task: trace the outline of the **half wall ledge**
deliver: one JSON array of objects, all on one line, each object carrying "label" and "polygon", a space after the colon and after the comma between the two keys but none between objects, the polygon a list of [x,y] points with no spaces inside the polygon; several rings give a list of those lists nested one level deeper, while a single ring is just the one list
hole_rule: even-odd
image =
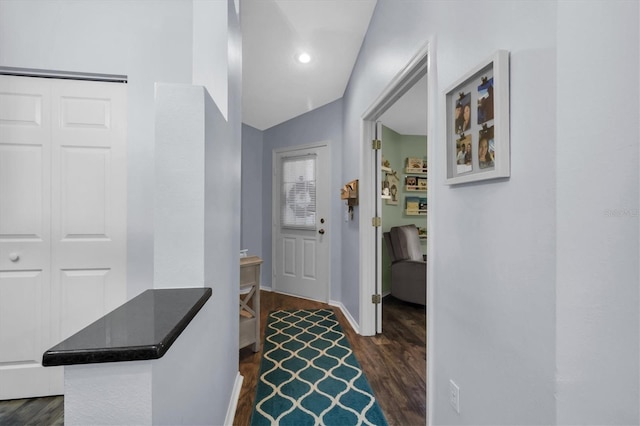
[{"label": "half wall ledge", "polygon": [[42,366],[56,366],[160,359],[185,329],[211,296],[212,288],[196,288],[154,289],[147,290],[45,352],[42,360]]}]

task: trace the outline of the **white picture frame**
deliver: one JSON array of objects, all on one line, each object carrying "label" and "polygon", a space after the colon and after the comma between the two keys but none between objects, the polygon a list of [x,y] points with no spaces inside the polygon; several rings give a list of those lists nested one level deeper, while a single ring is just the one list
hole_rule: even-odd
[{"label": "white picture frame", "polygon": [[494,54],[456,81],[444,92],[446,141],[446,155],[445,180],[446,184],[453,185],[491,179],[510,177],[510,146],[509,65],[509,51],[499,50]]}]

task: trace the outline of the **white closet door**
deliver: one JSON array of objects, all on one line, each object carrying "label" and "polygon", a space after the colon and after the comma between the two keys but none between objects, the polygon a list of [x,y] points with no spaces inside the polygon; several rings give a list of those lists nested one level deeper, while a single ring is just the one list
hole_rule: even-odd
[{"label": "white closet door", "polygon": [[22,78],[3,76],[0,80],[0,399],[8,399],[32,394],[38,388],[48,389],[50,377],[56,371],[44,371],[40,365],[43,353],[50,341],[50,263],[51,231],[50,227],[51,209],[51,165],[51,114],[49,81],[41,79],[26,80]]},{"label": "white closet door", "polygon": [[126,298],[125,273],[126,250],[126,198],[125,94],[125,84],[62,80],[52,87],[52,111],[55,118],[52,129],[52,255],[53,329],[54,340],[63,340],[124,302]]},{"label": "white closet door", "polygon": [[124,302],[126,295],[126,90],[125,84],[0,76],[0,400],[63,393],[62,368],[41,367],[43,352]]}]

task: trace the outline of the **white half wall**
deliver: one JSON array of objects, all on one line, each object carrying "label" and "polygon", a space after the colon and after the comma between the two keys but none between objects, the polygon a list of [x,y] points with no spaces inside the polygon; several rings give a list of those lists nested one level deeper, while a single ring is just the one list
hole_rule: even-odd
[{"label": "white half wall", "polygon": [[64,367],[65,380],[64,425],[128,425],[132,424],[143,425],[153,425],[152,378],[152,361],[131,361],[128,362],[74,365]]},{"label": "white half wall", "polygon": [[226,413],[217,413],[211,400],[215,394],[216,383],[214,379],[216,367],[209,357],[217,343],[216,330],[210,327],[213,305],[209,299],[163,357],[153,360],[74,365],[64,366],[65,382],[64,420],[67,425],[190,425],[220,424]]},{"label": "white half wall", "polygon": [[640,423],[640,368],[639,228],[640,87],[640,7],[637,1],[593,1],[577,3],[558,1],[558,85],[557,204],[557,305],[556,310],[557,332],[557,424],[627,425]]},{"label": "white half wall", "polygon": [[193,0],[193,71],[192,84],[201,85],[205,87],[219,108],[224,118],[228,119],[228,85],[219,83],[228,81],[228,66],[227,17],[228,8],[227,1]]},{"label": "white half wall", "polygon": [[215,188],[205,188],[205,167],[214,167],[214,164],[206,165],[205,150],[205,89],[201,86],[167,84],[158,83],[156,87],[155,168],[155,199],[154,220],[155,224],[154,247],[154,288],[199,287],[204,286],[205,263],[205,191]]}]

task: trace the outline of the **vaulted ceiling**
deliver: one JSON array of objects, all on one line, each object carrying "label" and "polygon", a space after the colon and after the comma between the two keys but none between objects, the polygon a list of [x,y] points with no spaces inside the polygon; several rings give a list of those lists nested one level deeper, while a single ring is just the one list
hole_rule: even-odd
[{"label": "vaulted ceiling", "polygon": [[[243,122],[260,130],[264,130],[319,107],[341,98],[345,90],[376,4],[376,0],[244,0],[241,4],[241,22],[243,38],[243,71],[242,106]],[[304,51],[311,55],[311,61],[305,64],[298,62],[295,56]]]},{"label": "vaulted ceiling", "polygon": [[[241,21],[243,36],[243,81],[242,106],[243,122],[260,130],[265,130],[295,117],[339,99],[343,96],[375,8],[376,0],[244,0],[241,4]],[[401,134],[410,135],[426,135],[426,76],[391,107],[381,118],[384,125]],[[302,52],[306,52],[312,57],[309,63],[300,63],[295,57]]]}]

